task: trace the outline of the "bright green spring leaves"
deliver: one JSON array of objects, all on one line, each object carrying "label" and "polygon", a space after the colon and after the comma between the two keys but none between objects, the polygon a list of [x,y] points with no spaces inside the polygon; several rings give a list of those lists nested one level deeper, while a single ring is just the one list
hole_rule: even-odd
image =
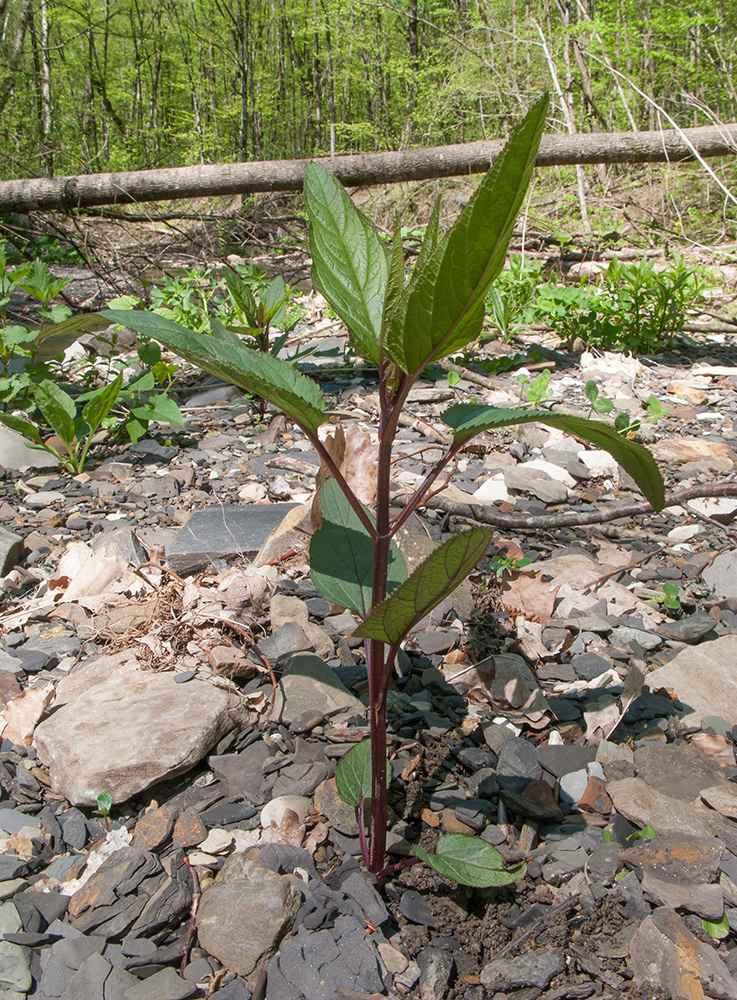
[{"label": "bright green spring leaves", "polygon": [[127,327],[158,341],[176,354],[202,369],[268,400],[285,412],[307,431],[313,432],[328,419],[325,410],[325,401],[321,391],[315,382],[300,374],[292,364],[262,352],[256,352],[218,322],[213,320],[211,336],[195,333],[166,318],[153,313],[133,310],[104,310],[99,314],[111,322]]},{"label": "bright green spring leaves", "polygon": [[485,176],[473,197],[447,236],[441,240],[415,275],[401,302],[394,311],[384,342],[384,349],[391,360],[407,373],[418,375],[425,366],[463,348],[479,336],[483,322],[486,296],[492,282],[502,269],[515,221],[530,180],[546,118],[548,99],[547,94],[536,103],[513,133],[491,171]]},{"label": "bright green spring leaves", "polygon": [[446,541],[418,566],[408,579],[389,597],[374,607],[354,634],[359,637],[375,639],[396,646],[409,633],[410,629],[422,619],[458,586],[471,571],[488,548],[492,535],[491,529],[476,528],[461,533]]},{"label": "bright green spring leaves", "polygon": [[[310,548],[311,579],[324,598],[364,616],[371,607],[374,557],[374,542],[335,480],[327,479],[320,489],[320,504],[322,515],[322,526],[312,537]],[[392,544],[390,550],[387,590],[390,594],[407,576],[406,565],[396,545]]]},{"label": "bright green spring leaves", "polygon": [[[310,243],[313,262],[313,280],[347,326],[361,355],[378,365],[383,322],[383,347],[389,359],[405,372],[416,376],[429,364],[464,347],[479,336],[484,316],[485,298],[492,282],[502,269],[514,224],[531,176],[546,118],[548,99],[547,94],[535,104],[515,131],[448,235],[437,241],[438,212],[433,214],[434,225],[406,290],[397,295],[395,271],[373,225],[357,210],[338,181],[323,167],[313,162],[307,169],[304,188],[310,223]],[[390,308],[383,313],[388,284]],[[402,261],[395,244],[394,263]]]},{"label": "bright green spring leaves", "polygon": [[385,293],[389,274],[389,258],[374,226],[354,205],[342,186],[327,169],[313,162],[307,169],[304,184],[304,195],[310,220],[309,234],[312,259],[312,276],[314,284],[322,293],[349,329],[355,346],[361,355],[376,365],[379,361],[379,349]]},{"label": "bright green spring leaves", "polygon": [[418,845],[413,845],[412,850],[418,858],[428,864],[442,875],[454,880],[460,884],[482,888],[506,885],[523,877],[526,870],[525,862],[509,870],[504,868],[503,857],[496,848],[477,837],[461,834],[449,834],[439,838],[436,854],[430,854]]},{"label": "bright green spring leaves", "polygon": [[647,448],[623,437],[612,427],[601,422],[544,410],[496,408],[479,404],[467,403],[451,407],[442,416],[443,421],[454,430],[454,446],[459,446],[480,432],[499,427],[537,421],[557,428],[566,433],[585,440],[610,453],[624,470],[632,477],[648,500],[657,511],[664,506],[665,493],[663,480],[654,458]]}]

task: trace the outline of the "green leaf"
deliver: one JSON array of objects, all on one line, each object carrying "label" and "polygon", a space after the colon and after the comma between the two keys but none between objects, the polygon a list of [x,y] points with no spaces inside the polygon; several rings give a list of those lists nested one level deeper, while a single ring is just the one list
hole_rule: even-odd
[{"label": "green leaf", "polygon": [[33,342],[37,338],[39,329],[29,329],[20,325],[12,325],[0,330],[0,342],[6,347],[10,348]]},{"label": "green leaf", "polygon": [[[340,760],[337,765],[335,778],[338,793],[343,802],[358,809],[361,801],[371,798],[372,784],[371,740],[365,739],[350,749]],[[387,767],[387,788],[391,779],[391,769]]]},{"label": "green leaf", "polygon": [[393,244],[389,267],[386,290],[382,314],[382,338],[390,323],[394,310],[401,299],[404,290],[405,276],[405,269],[403,248],[401,234],[401,219],[398,213],[394,221]]},{"label": "green leaf", "polygon": [[82,411],[82,417],[87,423],[93,435],[118,399],[123,381],[123,375],[121,371],[114,381],[99,391],[87,402]]},{"label": "green leaf", "polygon": [[167,395],[163,393],[150,398],[147,405],[148,413],[148,419],[162,422],[166,422],[182,426],[184,422],[183,416],[180,409],[175,401]]},{"label": "green leaf", "polygon": [[161,361],[161,346],[156,342],[149,343],[138,345],[137,352],[138,356],[142,363],[152,367]]},{"label": "green leaf", "polygon": [[126,431],[131,442],[135,443],[139,440],[144,437],[147,432],[148,426],[148,420],[132,414],[126,421]]},{"label": "green leaf", "polygon": [[71,397],[51,380],[44,380],[35,387],[34,398],[45,419],[49,425],[63,442],[72,455],[75,432],[74,422],[76,418],[76,407]]},{"label": "green leaf", "polygon": [[328,170],[315,162],[307,167],[304,185],[304,194],[310,222],[309,235],[313,262],[312,275],[313,282],[346,325],[359,353],[374,364],[379,364],[379,345],[385,294],[389,270],[388,255],[373,225],[356,207],[341,185]]},{"label": "green leaf", "polygon": [[628,841],[641,839],[650,840],[657,837],[657,832],[649,825],[631,834],[626,838]]},{"label": "green leaf", "polygon": [[602,833],[602,843],[614,843],[614,837],[612,831],[609,829],[604,829]]},{"label": "green leaf", "polygon": [[6,426],[28,438],[37,444],[43,446],[44,442],[37,427],[28,421],[9,413],[0,412],[0,423]]},{"label": "green leaf", "polygon": [[713,939],[718,940],[726,938],[730,933],[730,927],[728,918],[726,912],[720,921],[716,922],[707,920],[706,918],[702,918],[702,927]]},{"label": "green leaf", "polygon": [[266,306],[266,320],[269,325],[281,330],[286,319],[286,301],[288,296],[285,284],[282,276],[276,276],[264,291],[262,298]]},{"label": "green leaf", "polygon": [[111,793],[102,793],[97,796],[97,804],[98,808],[96,812],[104,816],[108,816],[113,804],[113,799]]},{"label": "green leaf", "polygon": [[236,273],[228,269],[224,270],[224,276],[227,287],[231,297],[238,308],[245,316],[250,324],[253,324],[256,311],[256,305],[253,293],[249,285]]},{"label": "green leaf", "polygon": [[355,636],[374,639],[394,645],[400,642],[413,626],[423,618],[459,585],[486,552],[493,533],[491,529],[475,528],[463,532],[443,543],[415,569],[409,578],[389,597],[374,607],[356,631]]},{"label": "green leaf", "polygon": [[439,234],[439,227],[441,203],[441,199],[439,196],[435,202],[431,216],[426,228],[423,241],[417,261],[410,280],[412,284],[422,272],[426,264],[435,252],[438,246]]},{"label": "green leaf", "polygon": [[454,449],[480,432],[494,428],[537,421],[589,442],[610,453],[620,465],[635,481],[647,499],[657,511],[664,507],[665,491],[663,480],[654,458],[649,450],[643,446],[624,438],[608,424],[579,417],[560,414],[545,410],[498,408],[465,402],[449,408],[442,416],[442,420],[454,430]]},{"label": "green leaf", "polygon": [[429,364],[458,350],[478,337],[483,324],[486,296],[492,282],[502,269],[518,212],[529,184],[546,118],[548,99],[546,95],[536,103],[513,133],[501,154],[450,231],[415,275],[394,315],[385,339],[385,352],[403,371],[415,375]]},{"label": "green leaf", "polygon": [[479,838],[463,834],[447,834],[438,841],[436,853],[431,854],[415,844],[412,849],[416,856],[441,874],[463,885],[483,888],[509,884],[523,877],[527,866],[523,863],[510,870],[504,868],[503,857],[497,849]]},{"label": "green leaf", "polygon": [[65,339],[71,334],[81,330],[96,331],[103,330],[108,324],[102,322],[97,314],[77,314],[45,328],[39,332],[39,340],[44,341],[53,338]]},{"label": "green leaf", "polygon": [[307,431],[314,433],[320,425],[329,420],[325,410],[325,400],[318,386],[287,362],[264,353],[252,350],[221,324],[213,320],[211,336],[195,333],[166,318],[148,312],[104,310],[99,314],[111,322],[124,325],[156,340],[175,353],[201,368],[266,399],[282,409]]},{"label": "green leaf", "polygon": [[[334,479],[327,479],[321,487],[319,500],[322,513],[322,527],[314,533],[310,545],[310,574],[313,582],[324,598],[348,608],[361,615],[365,615],[371,606],[374,556],[374,543],[355,511]],[[396,545],[391,544],[387,588],[390,593],[406,578],[406,565]]]}]

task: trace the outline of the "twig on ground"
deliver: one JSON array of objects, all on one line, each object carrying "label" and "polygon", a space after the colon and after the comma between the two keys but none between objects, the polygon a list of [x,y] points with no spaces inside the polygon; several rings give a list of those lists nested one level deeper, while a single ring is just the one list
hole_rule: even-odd
[{"label": "twig on ground", "polygon": [[183,976],[189,960],[189,954],[196,935],[196,918],[201,892],[199,881],[195,868],[190,864],[188,859],[184,858],[184,862],[188,867],[192,884],[192,901],[190,911],[190,917],[183,947],[183,955],[180,967],[180,975]]}]

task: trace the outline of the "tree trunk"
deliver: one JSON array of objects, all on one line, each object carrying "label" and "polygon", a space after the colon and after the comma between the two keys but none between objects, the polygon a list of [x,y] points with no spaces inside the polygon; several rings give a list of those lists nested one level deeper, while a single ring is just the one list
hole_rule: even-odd
[{"label": "tree trunk", "polygon": [[[37,178],[0,182],[0,213],[23,212],[196,197],[301,190],[308,159],[221,164],[51,178]],[[543,137],[536,162],[538,166],[603,163],[674,162],[693,158],[692,146],[703,157],[734,155],[737,150],[737,123],[722,126],[648,132],[600,133]],[[345,186],[375,185],[486,172],[503,147],[504,140],[422,148],[407,151],[338,156],[328,162],[333,173]]]}]

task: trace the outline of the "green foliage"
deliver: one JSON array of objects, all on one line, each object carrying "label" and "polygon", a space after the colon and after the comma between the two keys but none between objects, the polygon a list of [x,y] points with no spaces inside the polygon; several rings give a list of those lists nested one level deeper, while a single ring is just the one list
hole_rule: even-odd
[{"label": "green foliage", "polygon": [[641,829],[631,834],[627,837],[627,840],[636,840],[641,839],[650,840],[657,837],[657,833],[651,826],[647,825]]},{"label": "green foliage", "polygon": [[538,405],[554,394],[550,387],[550,383],[552,375],[550,369],[546,369],[532,381],[528,374],[520,374],[518,377],[521,398],[534,405]]},{"label": "green foliage", "polygon": [[514,573],[532,564],[532,559],[525,557],[521,558],[515,557],[494,557],[489,562],[489,570],[499,581],[506,572]]},{"label": "green foliage", "polygon": [[731,930],[727,914],[725,913],[720,921],[710,921],[703,917],[701,923],[703,928],[714,940],[722,940],[729,936]]},{"label": "green foliage", "polygon": [[[543,281],[540,265],[533,265],[523,268],[517,263],[500,277],[502,288],[496,295],[505,302],[506,330],[512,330],[535,323],[546,323],[562,340],[571,343],[578,338],[588,345],[603,350],[624,350],[636,353],[656,353],[668,349],[676,336],[682,332],[688,311],[704,301],[703,293],[711,279],[707,274],[686,267],[682,258],[678,257],[659,272],[652,262],[644,259],[632,264],[622,264],[613,260],[597,282],[588,282],[582,277],[578,283],[561,285]],[[492,297],[489,301],[494,317],[500,308]]]},{"label": "green foliage", "polygon": [[505,869],[503,857],[497,849],[479,838],[463,834],[447,834],[439,839],[435,854],[430,854],[418,845],[413,846],[414,853],[442,875],[464,885],[485,888],[507,885],[524,877],[527,865],[523,862],[512,869]]},{"label": "green foliage", "polygon": [[99,815],[106,819],[110,814],[113,803],[113,799],[111,793],[102,793],[97,796],[97,809],[93,811],[95,815]]},{"label": "green foliage", "polygon": [[679,589],[677,585],[667,583],[662,585],[662,592],[653,594],[647,602],[652,604],[661,605],[670,610],[681,610],[681,603],[679,597]]},{"label": "green foliage", "polygon": [[[378,366],[381,413],[376,478],[376,513],[370,514],[356,496],[317,432],[330,417],[318,386],[285,361],[248,348],[233,331],[213,318],[207,335],[186,329],[164,317],[139,311],[106,311],[101,315],[157,340],[196,365],[260,395],[285,411],[302,428],[329,472],[319,496],[323,522],[311,546],[313,580],[324,595],[364,616],[355,634],[366,639],[372,746],[383,746],[386,738],[386,697],[396,652],[412,628],[458,586],[487,550],[492,532],[479,527],[447,539],[404,580],[404,568],[393,543],[398,530],[423,501],[445,467],[472,436],[491,429],[539,420],[608,450],[632,476],[655,507],[662,507],[665,488],[651,454],[605,424],[535,408],[498,409],[474,404],[457,404],[442,416],[453,432],[452,442],[398,515],[390,516],[392,452],[401,410],[414,383],[427,365],[466,346],[480,334],[488,287],[502,266],[514,223],[530,178],[547,111],[546,97],[531,109],[449,233],[438,236],[436,209],[414,271],[405,279],[399,222],[395,225],[393,251],[387,255],[377,233],[321,164],[310,164],[305,183],[315,280],[347,327],[356,349]],[[432,860],[418,849],[418,854],[444,874],[471,885],[499,885],[521,877],[524,868],[506,872],[493,847],[473,838],[443,837]],[[374,873],[383,872],[387,818],[387,795],[376,793],[371,800],[370,845],[364,855]],[[340,783],[348,801],[361,803],[368,790],[367,758],[371,751],[364,747],[343,764]],[[383,790],[387,767],[384,754],[372,755],[372,786]],[[531,391],[544,399],[547,383]]]},{"label": "green foliage", "polygon": [[[363,801],[371,798],[372,769],[371,756],[371,739],[365,739],[350,749],[340,760],[337,765],[335,778],[338,793],[341,799],[349,805],[358,809]],[[390,779],[390,773],[387,771],[387,786]]]},{"label": "green foliage", "polygon": [[[326,599],[350,609],[364,617],[372,606],[374,554],[374,541],[335,479],[327,479],[321,487],[319,500],[323,525],[313,534],[310,545],[310,564],[312,581]],[[387,589],[391,594],[407,577],[405,562],[396,544],[390,546],[387,580]],[[372,517],[367,510],[366,517]]]},{"label": "green foliage", "polygon": [[63,445],[63,450],[50,442],[44,440],[38,427],[29,421],[9,413],[0,413],[0,422],[29,438],[31,447],[46,451],[56,458],[63,469],[74,475],[82,473],[93,437],[118,399],[124,376],[120,373],[115,380],[92,393],[78,415],[76,404],[72,397],[53,381],[43,380],[33,387],[33,399],[46,425],[52,429]]}]

